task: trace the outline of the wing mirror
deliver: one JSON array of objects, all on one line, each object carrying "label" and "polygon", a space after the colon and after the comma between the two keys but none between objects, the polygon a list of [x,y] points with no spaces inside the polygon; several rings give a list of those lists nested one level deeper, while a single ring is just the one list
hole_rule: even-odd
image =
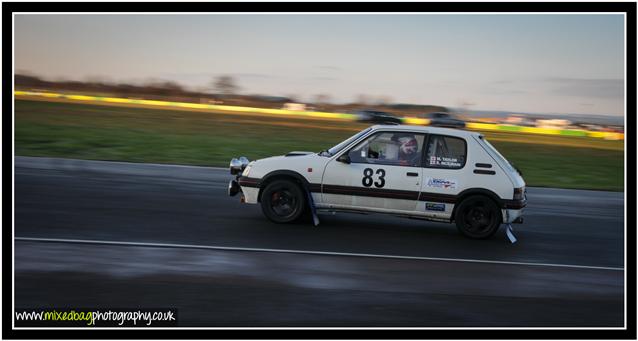
[{"label": "wing mirror", "polygon": [[351,160],[348,154],[346,153],[343,154],[337,158],[337,161],[347,164],[350,164],[351,162]]}]

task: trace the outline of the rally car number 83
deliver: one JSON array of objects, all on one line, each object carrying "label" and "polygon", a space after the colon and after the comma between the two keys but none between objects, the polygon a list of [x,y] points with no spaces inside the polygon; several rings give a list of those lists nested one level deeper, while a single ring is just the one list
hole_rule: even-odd
[{"label": "rally car number 83", "polygon": [[236,176],[228,185],[229,196],[240,194],[241,202],[261,205],[264,215],[272,221],[279,223],[295,222],[308,214],[313,214],[315,226],[318,222],[317,213],[334,212],[379,213],[412,218],[455,223],[460,233],[469,238],[484,239],[492,236],[501,224],[522,223],[523,210],[527,201],[524,181],[520,172],[479,133],[445,128],[396,125],[376,125],[362,131],[331,148],[320,152],[291,152],[285,155],[250,161],[244,157],[230,160],[230,173]]}]

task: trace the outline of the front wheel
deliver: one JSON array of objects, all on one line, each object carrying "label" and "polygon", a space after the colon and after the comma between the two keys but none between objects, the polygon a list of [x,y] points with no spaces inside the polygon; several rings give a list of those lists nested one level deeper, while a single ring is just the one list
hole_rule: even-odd
[{"label": "front wheel", "polygon": [[287,223],[295,221],[301,217],[304,212],[305,204],[305,198],[303,190],[294,182],[286,180],[276,180],[267,185],[264,189],[261,196],[261,205],[264,215],[273,222],[280,223]]},{"label": "front wheel", "polygon": [[488,197],[478,195],[466,198],[460,204],[456,210],[455,219],[457,227],[460,233],[469,238],[476,239],[486,239],[494,235],[498,229],[501,223],[501,212],[497,205]]}]

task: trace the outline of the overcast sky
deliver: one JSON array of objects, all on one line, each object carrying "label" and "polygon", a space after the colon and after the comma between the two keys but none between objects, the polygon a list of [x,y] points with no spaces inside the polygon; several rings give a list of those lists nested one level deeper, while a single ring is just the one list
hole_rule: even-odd
[{"label": "overcast sky", "polygon": [[507,110],[520,112],[581,113],[624,115],[624,17],[619,15],[15,15],[15,70],[52,79],[69,79],[84,80],[97,77],[112,81],[140,82],[150,79],[174,80],[193,89],[207,87],[214,76],[233,75],[244,94],[295,95],[306,101],[321,93],[329,94],[335,102],[354,101],[359,94],[390,97],[393,102],[432,104],[473,109]]}]

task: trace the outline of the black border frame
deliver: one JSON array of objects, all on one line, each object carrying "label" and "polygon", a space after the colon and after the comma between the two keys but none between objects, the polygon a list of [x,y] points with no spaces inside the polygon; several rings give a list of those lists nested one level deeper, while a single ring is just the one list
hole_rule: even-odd
[{"label": "black border frame", "polygon": [[363,3],[258,3],[254,2],[234,3],[194,3],[190,2],[174,3],[82,3],[2,2],[2,18],[3,52],[12,50],[12,12],[194,12],[198,11],[221,12],[263,11],[268,12],[314,11],[367,12],[407,12],[411,11],[430,12],[563,12],[626,12],[627,41],[626,62],[627,120],[625,137],[627,158],[626,169],[626,187],[627,261],[626,265],[627,281],[626,294],[627,304],[626,329],[619,330],[553,329],[476,329],[406,330],[378,329],[366,334],[365,330],[309,329],[282,330],[276,329],[206,330],[155,330],[151,331],[131,330],[12,330],[11,291],[13,242],[11,235],[13,198],[8,186],[13,187],[12,171],[13,157],[12,123],[13,113],[10,106],[13,101],[12,84],[12,60],[7,52],[3,53],[2,102],[3,136],[2,140],[3,174],[3,222],[2,293],[3,297],[2,338],[35,339],[53,338],[76,339],[117,339],[150,338],[155,339],[194,338],[260,339],[267,338],[290,339],[296,338],[319,339],[337,338],[346,339],[421,339],[426,338],[449,339],[472,339],[476,338],[505,339],[517,338],[530,339],[548,338],[553,339],[636,339],[636,121],[636,2],[588,2],[584,3],[564,2],[473,2],[391,3],[385,2]]}]

